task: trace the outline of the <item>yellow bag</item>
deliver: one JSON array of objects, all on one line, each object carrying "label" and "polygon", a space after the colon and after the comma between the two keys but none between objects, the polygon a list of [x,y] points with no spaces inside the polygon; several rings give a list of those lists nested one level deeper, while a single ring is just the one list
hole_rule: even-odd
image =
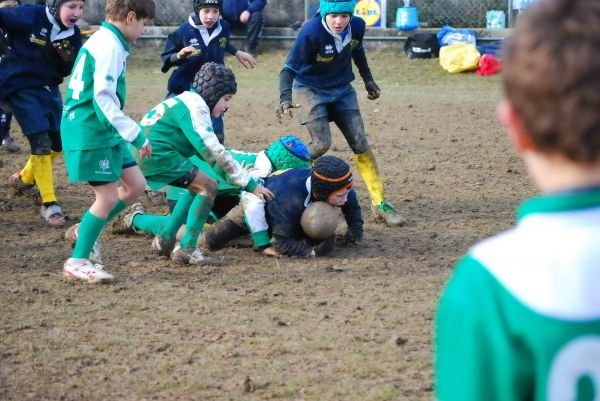
[{"label": "yellow bag", "polygon": [[481,55],[473,44],[458,44],[453,45],[443,46],[440,50],[439,57],[441,66],[447,71],[451,73],[457,73],[477,69]]}]

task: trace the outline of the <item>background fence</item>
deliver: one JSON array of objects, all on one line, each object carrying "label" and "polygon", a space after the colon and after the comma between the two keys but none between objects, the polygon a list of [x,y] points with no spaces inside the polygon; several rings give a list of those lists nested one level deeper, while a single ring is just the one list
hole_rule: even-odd
[{"label": "background fence", "polygon": [[[498,10],[503,11],[507,17],[507,26],[509,26],[512,17],[516,10],[522,9],[533,0],[411,0],[410,5],[418,8],[420,24],[424,27],[434,28],[446,25],[457,27],[486,28],[486,13],[490,10]],[[296,22],[304,19],[306,9],[311,5],[319,2],[315,0],[268,0],[268,4],[265,10],[266,20],[266,26],[279,27],[286,27]],[[152,24],[159,25],[178,25],[185,21],[191,10],[192,0],[156,0],[157,6],[157,16]],[[84,19],[93,24],[99,24],[103,19],[106,0],[86,0]],[[387,27],[395,27],[396,9],[403,6],[403,0],[387,0]],[[32,0],[24,0],[25,3],[35,3],[40,1]]]}]

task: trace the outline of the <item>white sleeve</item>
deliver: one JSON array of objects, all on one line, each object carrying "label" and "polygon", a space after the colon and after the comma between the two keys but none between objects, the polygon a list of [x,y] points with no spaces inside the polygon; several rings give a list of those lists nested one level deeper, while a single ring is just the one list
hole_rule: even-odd
[{"label": "white sleeve", "polygon": [[265,209],[266,202],[249,192],[243,192],[241,196],[241,203],[244,210],[246,221],[251,233],[254,233],[268,230],[269,226],[266,220]]},{"label": "white sleeve", "polygon": [[119,51],[116,49],[109,54],[94,55],[95,62],[94,77],[94,98],[97,106],[100,111],[109,124],[113,126],[119,134],[124,140],[130,143],[134,141],[138,136],[140,132],[140,128],[136,122],[124,114],[121,109],[121,103],[117,95],[117,87],[119,78],[125,67],[125,61]]},{"label": "white sleeve", "polygon": [[272,172],[273,168],[272,164],[270,160],[267,156],[265,150],[259,152],[256,158],[255,163],[255,170],[249,173],[256,179],[264,178],[268,176]]}]

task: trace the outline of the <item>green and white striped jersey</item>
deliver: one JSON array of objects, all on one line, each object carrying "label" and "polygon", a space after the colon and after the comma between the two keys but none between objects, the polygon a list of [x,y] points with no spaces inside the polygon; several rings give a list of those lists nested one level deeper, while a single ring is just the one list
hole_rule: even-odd
[{"label": "green and white striped jersey", "polygon": [[519,211],[519,222],[515,228],[477,244],[459,263],[441,298],[437,317],[435,374],[437,400],[442,401],[600,401],[600,189],[556,194],[532,199],[524,203]]},{"label": "green and white striped jersey", "polygon": [[61,131],[63,146],[66,151],[88,150],[114,146],[122,140],[132,143],[138,148],[144,144],[145,140],[137,123],[122,112],[126,97],[126,59],[129,54],[129,47],[119,30],[112,24],[104,22],[99,30],[93,34],[80,50],[68,83],[61,124]]}]

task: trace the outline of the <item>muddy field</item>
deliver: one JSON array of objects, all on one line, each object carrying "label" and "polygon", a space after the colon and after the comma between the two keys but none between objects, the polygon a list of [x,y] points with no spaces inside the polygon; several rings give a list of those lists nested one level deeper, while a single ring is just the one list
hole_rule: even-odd
[{"label": "muddy field", "polygon": [[[0,274],[0,399],[5,400],[378,400],[432,400],[432,321],[439,292],[457,260],[475,240],[512,225],[518,201],[535,193],[495,118],[495,106],[501,95],[500,78],[445,74],[435,61],[410,61],[398,53],[369,53],[372,71],[384,94],[378,101],[368,101],[361,82],[356,83],[365,123],[383,175],[386,195],[411,222],[404,228],[390,228],[371,222],[367,194],[361,178],[356,174],[356,187],[366,220],[364,241],[355,247],[341,247],[328,257],[309,260],[263,258],[248,248],[231,248],[215,253],[224,265],[217,268],[182,267],[152,256],[149,238],[115,236],[105,231],[101,239],[107,270],[118,277],[117,283],[97,286],[63,281],[62,265],[71,250],[63,239],[64,230],[46,228],[36,207],[21,198],[13,199],[6,185],[0,186]],[[239,91],[226,118],[226,144],[238,149],[258,151],[283,134],[296,134],[308,141],[307,133],[294,121],[277,122],[274,113],[278,100],[278,75],[285,53],[261,54],[257,70],[244,72],[233,58],[226,61],[236,69]],[[139,118],[165,96],[167,75],[161,74],[159,61],[142,52],[132,57],[129,68],[127,113]],[[92,192],[86,186],[68,184],[62,159],[55,167],[57,194],[72,225],[92,203]],[[0,149],[2,183],[26,161],[26,152],[15,156]],[[333,154],[351,162],[352,154],[338,130],[334,130]],[[13,133],[24,149],[26,143],[15,123]]]}]

